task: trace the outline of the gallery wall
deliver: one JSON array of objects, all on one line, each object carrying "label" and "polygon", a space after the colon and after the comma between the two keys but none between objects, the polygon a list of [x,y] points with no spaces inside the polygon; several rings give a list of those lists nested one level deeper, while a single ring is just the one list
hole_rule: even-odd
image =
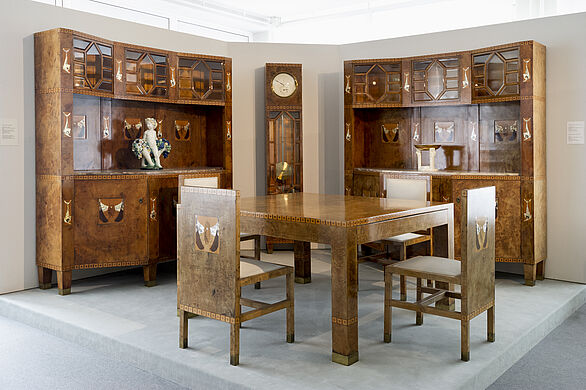
[{"label": "gallery wall", "polygon": [[[581,245],[586,229],[586,208],[581,206],[586,184],[584,145],[565,145],[565,121],[586,120],[586,77],[581,70],[586,62],[586,47],[583,43],[586,14],[580,14],[449,32],[339,46],[254,43],[227,43],[22,0],[4,0],[0,17],[0,49],[4,56],[0,76],[0,119],[16,119],[21,137],[17,146],[0,146],[0,177],[2,181],[0,192],[0,294],[37,286],[37,275],[35,263],[35,163],[33,33],[61,26],[114,40],[169,50],[233,57],[233,141],[234,187],[241,190],[244,197],[264,193],[265,180],[264,107],[264,63],[269,62],[303,63],[304,190],[309,192],[342,193],[343,153],[342,128],[343,119],[342,100],[343,59],[397,57],[475,48],[520,40],[534,39],[547,45],[547,148],[548,192],[548,260],[545,275],[553,278],[586,283],[586,263]],[[77,277],[88,276],[79,271]]]}]

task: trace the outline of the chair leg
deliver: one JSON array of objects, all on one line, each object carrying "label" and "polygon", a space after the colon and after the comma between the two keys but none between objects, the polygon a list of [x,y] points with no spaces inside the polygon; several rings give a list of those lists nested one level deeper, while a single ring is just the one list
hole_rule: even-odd
[{"label": "chair leg", "polygon": [[[406,301],[407,297],[406,290],[406,279],[404,275],[400,275],[400,297],[401,301]],[[404,261],[406,258],[406,246],[404,243],[400,246],[399,253],[399,261]]]},{"label": "chair leg", "polygon": [[384,276],[385,282],[384,305],[384,335],[383,333],[384,342],[387,343],[391,342],[392,334],[392,308],[391,304],[392,294],[392,284],[393,274],[388,271],[385,266]]},{"label": "chair leg", "polygon": [[179,348],[184,349],[188,347],[188,314],[186,311],[182,310],[178,310],[179,312],[180,329],[179,342]]},{"label": "chair leg", "polygon": [[487,338],[489,342],[494,342],[495,340],[495,307],[493,306],[487,310]]},{"label": "chair leg", "polygon": [[469,361],[470,357],[469,333],[469,329],[470,321],[468,320],[461,320],[461,360],[465,361]]},{"label": "chair leg", "polygon": [[231,324],[230,333],[230,364],[234,366],[239,365],[239,343],[240,327],[240,323]]},{"label": "chair leg", "polygon": [[293,343],[294,341],[294,292],[294,278],[293,273],[288,273],[286,276],[286,297],[289,302],[289,305],[286,309],[286,319],[287,327],[286,331],[287,335],[287,343]]},{"label": "chair leg", "polygon": [[[417,278],[417,296],[416,298],[418,302],[422,299],[422,280],[421,278]],[[420,311],[416,311],[416,325],[422,325],[423,323],[423,313]]]},{"label": "chair leg", "polygon": [[[261,247],[260,236],[257,236],[254,240],[254,257],[255,259],[260,261],[261,259]],[[261,282],[257,282],[253,285],[255,289],[260,289],[261,287]]]}]

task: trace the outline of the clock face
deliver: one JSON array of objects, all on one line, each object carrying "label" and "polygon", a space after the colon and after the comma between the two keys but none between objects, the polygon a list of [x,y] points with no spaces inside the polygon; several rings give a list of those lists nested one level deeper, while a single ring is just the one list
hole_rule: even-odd
[{"label": "clock face", "polygon": [[290,96],[296,91],[297,87],[297,81],[293,76],[288,73],[279,73],[273,78],[271,87],[273,91],[277,96],[285,98]]}]

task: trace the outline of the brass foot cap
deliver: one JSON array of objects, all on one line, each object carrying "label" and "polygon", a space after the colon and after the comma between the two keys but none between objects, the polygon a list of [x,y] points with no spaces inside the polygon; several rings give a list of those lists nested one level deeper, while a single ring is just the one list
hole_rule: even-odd
[{"label": "brass foot cap", "polygon": [[468,352],[466,353],[462,353],[461,356],[461,360],[464,361],[469,361],[470,359],[470,353]]},{"label": "brass foot cap", "polygon": [[239,364],[239,356],[237,355],[230,355],[230,364],[234,366],[240,365]]},{"label": "brass foot cap", "polygon": [[179,347],[181,349],[186,349],[188,347],[188,343],[187,340],[180,340]]},{"label": "brass foot cap", "polygon": [[525,280],[525,285],[528,286],[535,286],[535,281],[531,280]]},{"label": "brass foot cap", "polygon": [[332,361],[336,363],[348,366],[351,365],[359,360],[358,350],[357,352],[354,352],[349,355],[344,355],[334,352],[332,352]]},{"label": "brass foot cap", "polygon": [[52,285],[50,284],[52,283],[43,283],[39,285],[39,288],[43,290],[50,289]]},{"label": "brass foot cap", "polygon": [[492,333],[488,335],[488,341],[490,342],[494,342],[495,340],[495,335],[496,334]]},{"label": "brass foot cap", "polygon": [[146,287],[153,287],[157,285],[157,282],[155,281],[145,281],[144,284]]},{"label": "brass foot cap", "polygon": [[311,277],[298,277],[296,276],[294,280],[295,280],[295,283],[302,284],[306,284],[311,283]]},{"label": "brass foot cap", "polygon": [[287,343],[294,343],[294,334],[287,334]]},{"label": "brass foot cap", "polygon": [[62,295],[63,296],[71,294],[71,288],[67,288],[69,289],[59,289],[59,295]]},{"label": "brass foot cap", "polygon": [[545,279],[544,276],[537,276],[537,280],[543,281]]},{"label": "brass foot cap", "polygon": [[390,343],[391,341],[391,334],[385,334],[384,337],[384,342],[386,343]]}]

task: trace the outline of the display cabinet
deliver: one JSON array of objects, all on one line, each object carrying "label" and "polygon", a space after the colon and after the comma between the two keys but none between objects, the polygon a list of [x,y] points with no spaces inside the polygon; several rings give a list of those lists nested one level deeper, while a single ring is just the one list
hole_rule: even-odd
[{"label": "display cabinet", "polygon": [[[344,63],[344,163],[345,193],[357,195],[384,197],[387,191],[385,178],[390,176],[402,178],[423,174],[431,176],[430,198],[435,201],[455,202],[455,225],[460,223],[460,193],[465,189],[492,185],[496,187],[497,206],[496,215],[496,261],[523,263],[526,284],[533,285],[536,279],[543,278],[546,255],[545,92],[545,46],[533,41],[524,41],[468,51],[407,58],[350,60]],[[419,172],[416,148],[435,145],[435,172]],[[455,253],[459,257],[459,226],[455,226]],[[430,154],[422,152],[422,165],[429,165]]]},{"label": "display cabinet", "polygon": [[[302,64],[288,64],[266,63],[265,68],[265,100],[267,183],[267,194],[273,194],[299,192],[303,190],[303,160],[302,137]],[[275,243],[291,243],[284,240],[266,237],[267,252],[271,253]]]},{"label": "display cabinet", "polygon": [[[143,265],[145,285],[152,286],[156,280],[156,263],[176,258],[176,213],[178,177],[214,178],[220,187],[232,188],[231,62],[229,58],[172,52],[110,41],[67,29],[55,29],[35,34],[36,151],[37,195],[37,262],[41,288],[50,288],[53,269],[57,274],[59,294],[70,294],[72,271],[80,269]],[[145,118],[155,118],[157,137],[168,139],[172,149],[161,170],[141,170],[139,161],[130,148],[134,140],[143,136],[146,127]]]}]

